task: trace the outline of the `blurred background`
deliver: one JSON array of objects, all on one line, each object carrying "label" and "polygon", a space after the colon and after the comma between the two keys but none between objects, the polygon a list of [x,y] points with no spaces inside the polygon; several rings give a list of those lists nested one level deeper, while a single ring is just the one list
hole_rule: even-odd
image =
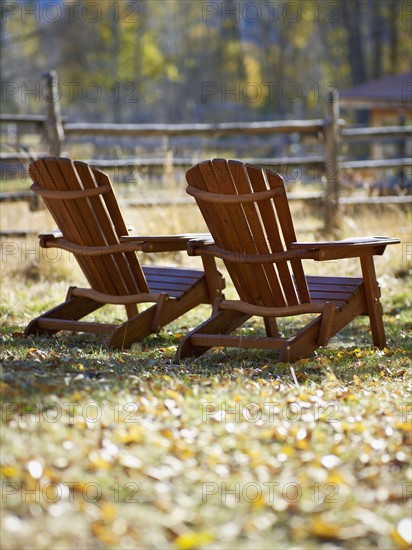
[{"label": "blurred background", "polygon": [[412,189],[411,146],[412,95],[411,46],[412,3],[398,0],[290,1],[109,0],[101,2],[86,0],[24,0],[2,2],[0,23],[2,108],[1,121],[1,200],[9,200],[7,193],[20,193],[19,198],[28,199],[27,165],[32,159],[49,154],[87,160],[109,171],[121,194],[145,205],[178,198],[184,203],[184,173],[193,162],[214,156],[241,158],[269,166],[283,173],[289,192],[317,207],[323,200],[325,227],[333,226],[333,209],[343,197],[347,204],[355,201],[353,195],[385,197],[385,204],[403,202]]},{"label": "blurred background", "polygon": [[1,33],[1,55],[2,112],[40,113],[42,109],[42,74],[50,70],[58,71],[61,90],[61,103],[65,115],[75,120],[107,122],[200,122],[279,119],[322,116],[325,97],[331,90],[342,91],[366,81],[411,71],[410,31],[412,12],[410,2],[396,0],[296,1],[273,2],[269,1],[116,0],[99,2],[87,0],[24,0],[2,2]]}]

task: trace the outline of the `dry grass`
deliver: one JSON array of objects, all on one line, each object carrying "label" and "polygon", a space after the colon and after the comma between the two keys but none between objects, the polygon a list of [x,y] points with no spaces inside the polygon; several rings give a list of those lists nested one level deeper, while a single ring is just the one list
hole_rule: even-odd
[{"label": "dry grass", "polygon": [[[175,363],[174,356],[179,337],[208,314],[206,306],[188,314],[136,348],[125,352],[107,351],[99,340],[89,336],[62,335],[54,338],[21,338],[21,329],[32,318],[63,299],[68,285],[84,283],[82,272],[66,253],[53,263],[37,247],[35,232],[53,229],[53,222],[45,211],[29,213],[25,204],[2,207],[3,229],[24,228],[34,232],[28,239],[2,239],[1,327],[2,453],[0,467],[2,479],[2,547],[7,550],[159,548],[173,550],[207,549],[243,549],[407,550],[412,544],[410,513],[411,492],[410,445],[412,326],[410,312],[412,306],[410,266],[411,218],[397,209],[387,208],[379,215],[369,210],[343,219],[342,236],[385,233],[401,239],[404,245],[389,247],[384,256],[375,260],[382,289],[389,348],[383,351],[371,348],[367,322],[360,318],[314,357],[294,364],[276,363],[269,352],[217,350],[196,362]],[[201,231],[205,229],[196,208],[186,206],[161,209],[124,209],[125,219],[141,234]],[[320,221],[303,208],[293,205],[299,240],[322,238]],[[326,268],[328,274],[357,273],[357,260],[310,265],[312,273]],[[199,259],[178,255],[157,256],[156,262],[200,264]],[[252,321],[245,330],[258,330]]]}]

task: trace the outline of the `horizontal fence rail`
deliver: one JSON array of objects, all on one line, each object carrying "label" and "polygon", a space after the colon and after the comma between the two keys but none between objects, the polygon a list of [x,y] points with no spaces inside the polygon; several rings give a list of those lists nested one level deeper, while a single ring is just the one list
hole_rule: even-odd
[{"label": "horizontal fence rail", "polygon": [[388,126],[378,127],[356,128],[342,128],[341,133],[341,138],[345,141],[351,141],[367,139],[368,142],[372,138],[376,139],[392,137],[390,138],[400,138],[411,137],[412,133],[412,125],[406,126]]},{"label": "horizontal fence rail", "polygon": [[405,167],[412,166],[412,160],[409,158],[399,158],[397,159],[384,159],[370,160],[348,161],[342,161],[341,164],[342,168],[347,169],[360,169],[364,168],[377,169],[383,169],[401,167]]},{"label": "horizontal fence rail", "polygon": [[0,114],[0,123],[21,124],[44,124],[47,120],[46,116],[42,115],[35,115],[13,114]]},{"label": "horizontal fence rail", "polygon": [[[49,87],[46,115],[0,114],[0,125],[15,125],[17,136],[22,126],[26,134],[29,130],[25,128],[30,125],[45,138],[49,151],[28,151],[16,149],[0,152],[0,167],[2,171],[2,178],[13,172],[16,164],[26,171],[29,161],[48,155],[59,156],[67,145],[66,138],[106,136],[118,137],[167,138],[193,136],[207,136],[212,140],[222,136],[249,136],[254,135],[275,136],[279,134],[297,134],[302,138],[315,138],[323,150],[322,154],[311,154],[303,156],[290,156],[250,158],[242,157],[242,161],[282,170],[290,168],[316,169],[320,181],[324,182],[324,190],[320,192],[295,194],[288,193],[290,200],[314,201],[324,207],[325,229],[330,229],[337,223],[337,214],[340,205],[359,204],[403,204],[410,201],[410,195],[341,197],[345,176],[348,171],[398,169],[409,186],[411,159],[403,156],[405,150],[399,149],[398,158],[354,160],[341,153],[341,144],[349,147],[352,142],[374,142],[391,139],[404,143],[412,136],[412,125],[376,127],[347,128],[344,120],[339,117],[339,103],[336,97],[330,97],[325,104],[325,119],[302,120],[181,124],[119,124],[70,122],[61,115],[59,98],[53,96],[53,90],[58,89],[56,73],[48,73],[45,84]],[[168,153],[163,157],[149,158],[145,157],[112,159],[90,159],[85,161],[103,170],[125,170],[129,169],[168,170],[174,167],[186,169],[202,159],[196,153],[192,156],[173,155]],[[151,206],[162,204],[193,204],[190,198],[174,196],[160,199],[142,198],[126,202],[131,206]],[[0,193],[0,202],[15,200],[31,200],[31,193],[27,191]]]},{"label": "horizontal fence rail", "polygon": [[240,132],[242,135],[283,133],[316,134],[322,131],[324,123],[320,118],[315,120],[279,122],[251,122],[203,124],[100,124],[69,123],[64,124],[64,130],[66,135],[107,135],[116,136],[120,135],[127,136],[165,136],[212,135],[218,134],[225,135],[238,135]]}]

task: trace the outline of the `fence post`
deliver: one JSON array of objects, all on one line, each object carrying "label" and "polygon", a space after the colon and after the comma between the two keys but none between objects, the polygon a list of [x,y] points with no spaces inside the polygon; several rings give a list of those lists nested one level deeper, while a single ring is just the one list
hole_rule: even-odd
[{"label": "fence post", "polygon": [[46,82],[45,86],[46,90],[45,99],[47,104],[46,119],[46,136],[50,154],[55,157],[60,157],[62,149],[62,145],[64,138],[64,134],[61,113],[58,78],[56,71],[51,71],[44,75]]},{"label": "fence post", "polygon": [[328,233],[333,233],[339,226],[339,207],[340,185],[340,169],[338,157],[339,149],[339,100],[337,92],[331,92],[328,96],[326,102],[326,117],[324,125],[325,157],[325,177],[326,181],[325,192],[325,221],[324,230]]}]

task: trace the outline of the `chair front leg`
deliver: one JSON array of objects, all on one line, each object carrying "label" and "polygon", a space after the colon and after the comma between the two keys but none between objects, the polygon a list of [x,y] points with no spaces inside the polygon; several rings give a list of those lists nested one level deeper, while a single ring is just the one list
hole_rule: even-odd
[{"label": "chair front leg", "polygon": [[377,281],[373,257],[371,254],[360,258],[364,283],[364,289],[370,323],[372,334],[373,342],[375,346],[382,348],[386,347],[386,340],[382,314],[383,314],[380,298],[380,289]]},{"label": "chair front leg", "polygon": [[279,333],[278,331],[276,317],[264,317],[264,322],[266,333],[268,337],[275,337],[275,338],[279,337]]},{"label": "chair front leg", "polygon": [[202,255],[202,261],[205,274],[206,283],[211,303],[213,304],[216,298],[221,298],[223,295],[223,291],[225,287],[225,281],[223,277],[217,268],[215,258],[211,256]]},{"label": "chair front leg", "polygon": [[138,314],[138,308],[136,304],[126,304],[125,307],[127,315],[128,320]]}]

